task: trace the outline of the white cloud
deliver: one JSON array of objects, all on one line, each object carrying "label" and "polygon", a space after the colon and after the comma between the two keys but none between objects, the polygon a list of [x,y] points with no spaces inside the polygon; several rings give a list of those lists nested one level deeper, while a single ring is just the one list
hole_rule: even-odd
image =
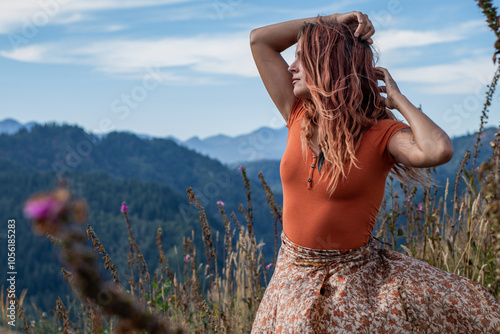
[{"label": "white cloud", "polygon": [[1,56],[12,59],[25,62],[31,62],[36,63],[43,62],[47,53],[51,51],[49,46],[35,45],[15,49],[10,52],[1,51],[0,54]]},{"label": "white cloud", "polygon": [[55,16],[54,17],[52,21],[53,24],[63,25],[76,23],[77,22],[85,21],[89,20],[92,16],[81,14],[83,13],[66,13],[68,14],[63,14]]},{"label": "white cloud", "polygon": [[383,52],[400,48],[417,47],[425,46],[438,43],[442,43],[455,41],[465,38],[457,34],[449,36],[446,36],[436,31],[427,31],[427,32],[403,30],[387,30],[385,31],[379,32],[375,38],[375,45]]},{"label": "white cloud", "polygon": [[179,21],[200,20],[209,18],[214,19],[224,19],[230,14],[234,15],[235,12],[241,14],[237,7],[229,7],[224,9],[224,11],[218,10],[213,4],[216,2],[206,2],[202,3],[199,3],[188,6],[180,6],[173,8],[163,8],[155,11],[146,19],[151,22],[163,22],[168,21],[172,22]]},{"label": "white cloud", "polygon": [[66,2],[69,10],[81,10],[85,11],[92,10],[100,10],[121,9],[128,8],[149,7],[165,5],[169,5],[183,3],[191,2],[194,0],[64,0],[61,2]]},{"label": "white cloud", "polygon": [[103,41],[83,47],[79,47],[66,43],[27,46],[18,48],[12,51],[6,51],[0,52],[1,56],[19,61],[49,63],[63,63],[82,64],[94,67],[99,71],[119,74],[142,73],[146,67],[157,67],[170,69],[179,68],[187,68],[193,71],[189,76],[194,77],[196,73],[213,74],[227,74],[248,77],[256,77],[258,73],[252,59],[250,50],[248,32],[231,34],[199,36],[188,38],[168,38],[156,40],[139,40]]},{"label": "white cloud", "polygon": [[423,31],[395,29],[378,31],[374,37],[374,43],[378,50],[382,52],[403,48],[412,48],[425,46],[442,43],[449,43],[467,39],[473,34],[481,32],[481,27],[485,27],[484,22],[475,20],[473,21],[468,21],[452,28],[447,28],[436,30]]},{"label": "white cloud", "polygon": [[[0,34],[6,34],[20,29],[28,23],[37,26],[52,24],[62,24],[83,19],[82,12],[96,11],[157,6],[192,2],[194,0],[2,0],[0,3]],[[61,15],[64,19],[58,19]],[[36,24],[41,21],[43,24]]]},{"label": "white cloud", "polygon": [[29,20],[28,16],[38,9],[41,10],[36,0],[26,0],[22,1],[10,0],[5,0],[0,2],[0,33],[3,34],[10,32],[13,29],[23,24],[25,20]]},{"label": "white cloud", "polygon": [[128,28],[126,27],[128,26],[120,25],[109,25],[105,27],[104,30],[108,32],[113,32],[120,31]]},{"label": "white cloud", "polygon": [[[270,7],[259,6],[261,12],[271,12],[284,13],[289,14],[295,18],[310,17],[314,17],[318,15],[327,15],[335,13],[342,13],[352,11],[355,6],[360,7],[360,4],[366,3],[370,0],[342,0],[340,1],[336,1],[330,4],[322,6],[317,6],[317,4],[313,2],[312,3],[304,2],[302,4],[302,8],[282,6],[278,5],[274,5],[274,2],[269,2]],[[311,7],[316,6],[318,7]]]},{"label": "white cloud", "polygon": [[490,57],[484,57],[469,59],[464,59],[453,63],[410,68],[393,69],[391,72],[396,81],[414,83],[420,86],[419,90],[427,94],[433,95],[444,94],[474,94],[491,81],[495,68]]}]

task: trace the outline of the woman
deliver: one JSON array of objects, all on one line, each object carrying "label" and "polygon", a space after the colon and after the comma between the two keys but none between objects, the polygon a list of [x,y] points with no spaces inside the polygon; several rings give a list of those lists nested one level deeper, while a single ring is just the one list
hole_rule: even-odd
[{"label": "woman", "polygon": [[[376,333],[413,332],[436,333],[446,331],[457,333],[493,333],[500,324],[500,307],[494,298],[480,285],[457,275],[445,272],[399,253],[375,248],[371,236],[377,213],[383,197],[386,178],[390,170],[402,181],[426,182],[425,176],[418,168],[435,166],[448,162],[453,154],[451,140],[437,125],[404,97],[386,69],[374,67],[371,46],[374,29],[367,16],[358,11],[321,17],[289,21],[253,30],[251,34],[252,53],[265,87],[286,122],[289,130],[286,149],[282,159],[280,169],[283,186],[283,223],[282,244],[274,274],[265,293],[254,322],[252,333]],[[297,43],[295,60],[289,67],[279,53]],[[410,126],[398,121],[388,109],[397,109],[405,118]],[[386,85],[379,88],[376,80],[382,80]]]}]

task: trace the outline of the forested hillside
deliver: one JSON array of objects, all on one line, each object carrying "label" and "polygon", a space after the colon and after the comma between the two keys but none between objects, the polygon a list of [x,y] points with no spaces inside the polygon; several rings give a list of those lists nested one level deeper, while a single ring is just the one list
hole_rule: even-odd
[{"label": "forested hillside", "polygon": [[[158,253],[155,243],[156,232],[159,226],[163,231],[163,245],[174,271],[183,255],[175,256],[174,245],[182,255],[182,239],[194,230],[196,244],[202,249],[200,224],[198,210],[188,202],[186,187],[192,187],[205,207],[214,236],[223,231],[222,220],[216,203],[220,200],[224,201],[226,212],[235,212],[240,224],[247,225],[244,216],[238,210],[238,204],[247,202],[241,173],[237,170],[232,170],[216,161],[179,146],[173,141],[164,139],[144,140],[129,134],[113,133],[101,139],[87,134],[80,127],[70,126],[45,125],[34,127],[30,132],[23,130],[14,135],[0,135],[0,182],[2,189],[0,196],[0,209],[2,220],[15,219],[18,244],[17,257],[18,287],[28,289],[28,303],[35,302],[38,307],[52,308],[58,295],[66,295],[69,289],[54,258],[55,248],[46,238],[33,236],[22,213],[22,205],[31,194],[53,188],[58,182],[65,180],[77,196],[85,198],[89,207],[89,222],[93,227],[117,266],[118,272],[126,273],[127,254],[129,245],[127,228],[119,209],[123,200],[128,204],[134,235],[148,262],[153,264],[157,263]],[[272,244],[274,235],[273,222],[262,186],[257,182],[251,182],[254,218],[256,234],[268,244]],[[0,228],[0,235],[5,239],[7,227],[4,223]],[[273,256],[273,250],[271,246],[265,251],[268,257]],[[6,262],[6,252],[0,252],[0,261]]]}]

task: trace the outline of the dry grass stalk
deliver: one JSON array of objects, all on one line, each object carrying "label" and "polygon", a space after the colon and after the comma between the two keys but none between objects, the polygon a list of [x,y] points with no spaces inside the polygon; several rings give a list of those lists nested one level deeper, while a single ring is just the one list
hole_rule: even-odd
[{"label": "dry grass stalk", "polygon": [[[138,287],[143,292],[139,294],[143,299],[146,294],[150,296],[152,295],[150,273],[147,264],[141,251],[132,233],[129,219],[127,211],[122,212],[126,221],[127,227],[129,234],[130,249],[128,256],[128,265],[131,273],[129,278],[130,288],[131,294],[134,295],[134,287]],[[136,263],[137,269],[139,275],[139,279],[135,284],[134,277],[134,271],[133,273],[134,262]]]},{"label": "dry grass stalk", "polygon": [[86,229],[88,239],[93,243],[93,248],[101,254],[103,254],[104,267],[111,272],[112,277],[115,284],[121,286],[119,279],[118,273],[116,270],[115,266],[106,250],[90,224],[88,224]]},{"label": "dry grass stalk", "polygon": [[274,250],[273,265],[276,266],[276,260],[278,252],[278,240],[279,240],[277,223],[279,220],[281,228],[283,224],[282,216],[283,212],[282,207],[277,205],[275,201],[274,196],[268,184],[265,180],[262,172],[258,172],[258,176],[264,189],[266,193],[266,197],[271,209],[271,213],[273,214],[274,218]]},{"label": "dry grass stalk", "polygon": [[56,308],[55,308],[58,319],[60,325],[63,329],[63,334],[70,334],[75,332],[75,330],[71,327],[73,327],[68,315],[66,311],[66,308],[64,304],[60,298],[58,298],[56,302]]}]

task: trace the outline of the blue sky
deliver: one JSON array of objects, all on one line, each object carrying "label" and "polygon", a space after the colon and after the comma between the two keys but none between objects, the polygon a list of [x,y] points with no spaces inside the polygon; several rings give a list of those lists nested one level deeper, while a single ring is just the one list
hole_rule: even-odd
[{"label": "blue sky", "polygon": [[[278,128],[286,125],[266,92],[252,60],[249,45],[249,33],[253,28],[286,20],[356,10],[367,13],[376,27],[375,46],[379,54],[379,65],[388,68],[404,94],[452,136],[473,132],[478,128],[486,85],[490,82],[495,68],[492,62],[494,35],[487,27],[480,9],[473,0],[455,0],[433,1],[397,0],[307,1],[212,0],[1,0],[0,5],[0,119],[11,117],[24,123],[29,121],[77,124],[90,131],[126,130],[160,137],[174,136],[182,140],[195,136],[202,138],[219,134],[234,136],[252,131],[263,126]],[[488,125],[499,126],[500,96],[496,93]],[[285,60],[293,60],[294,47],[284,52]]]}]

